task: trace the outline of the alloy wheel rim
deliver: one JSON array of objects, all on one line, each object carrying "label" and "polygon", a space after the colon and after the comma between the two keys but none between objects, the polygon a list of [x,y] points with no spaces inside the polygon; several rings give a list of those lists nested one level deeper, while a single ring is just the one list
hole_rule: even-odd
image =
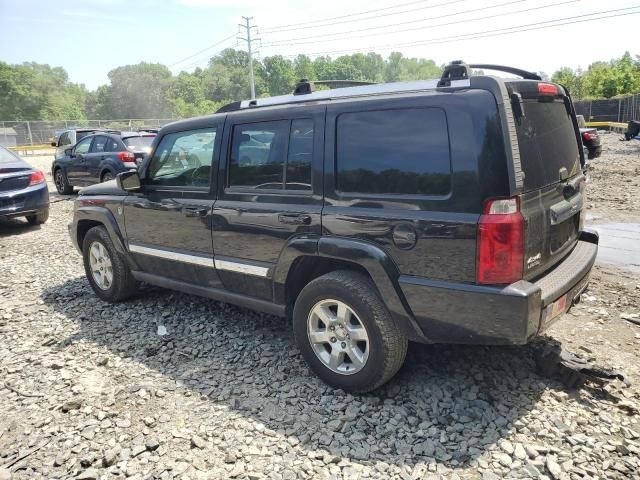
[{"label": "alloy wheel rim", "polygon": [[89,261],[91,273],[94,280],[100,289],[107,290],[112,286],[113,278],[113,272],[111,259],[105,246],[101,242],[95,241],[90,245],[89,252]]},{"label": "alloy wheel rim", "polygon": [[62,173],[59,171],[57,171],[55,177],[55,183],[58,190],[61,191],[63,190],[63,182]]},{"label": "alloy wheel rim", "polygon": [[353,310],[344,302],[333,299],[327,299],[316,303],[309,313],[307,324],[307,332],[309,341],[316,356],[325,366],[335,373],[343,375],[351,375],[360,371],[367,363],[369,352],[369,341],[368,334],[364,325]]}]

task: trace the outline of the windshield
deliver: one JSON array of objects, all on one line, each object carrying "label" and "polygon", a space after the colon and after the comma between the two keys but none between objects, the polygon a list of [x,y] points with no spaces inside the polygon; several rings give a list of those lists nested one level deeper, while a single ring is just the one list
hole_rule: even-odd
[{"label": "windshield", "polygon": [[580,172],[580,154],[572,120],[562,101],[546,102],[533,101],[525,101],[523,105],[524,115],[516,125],[521,164],[524,175],[524,191],[531,191],[560,181],[560,170],[565,167],[569,178]]},{"label": "windshield", "polygon": [[19,158],[6,149],[4,147],[0,146],[0,164],[5,164],[17,162],[19,161]]},{"label": "windshield", "polygon": [[127,147],[134,149],[140,150],[149,151],[153,141],[154,136],[136,136],[132,137],[124,138],[123,141]]}]

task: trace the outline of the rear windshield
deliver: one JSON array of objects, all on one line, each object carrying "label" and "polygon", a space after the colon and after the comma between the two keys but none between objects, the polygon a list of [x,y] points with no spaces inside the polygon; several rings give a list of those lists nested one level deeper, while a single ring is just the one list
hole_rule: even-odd
[{"label": "rear windshield", "polygon": [[123,138],[123,141],[127,147],[130,147],[134,149],[147,150],[150,148],[154,138],[154,136],[138,136],[134,137]]},{"label": "rear windshield", "polygon": [[0,164],[6,164],[16,162],[20,161],[19,160],[15,155],[1,146],[0,147]]},{"label": "rear windshield", "polygon": [[524,173],[524,187],[525,191],[535,190],[560,181],[560,169],[565,167],[570,178],[580,171],[580,159],[578,145],[572,121],[562,101],[542,102],[531,100],[523,103],[524,116],[516,126],[520,155],[521,166]]}]

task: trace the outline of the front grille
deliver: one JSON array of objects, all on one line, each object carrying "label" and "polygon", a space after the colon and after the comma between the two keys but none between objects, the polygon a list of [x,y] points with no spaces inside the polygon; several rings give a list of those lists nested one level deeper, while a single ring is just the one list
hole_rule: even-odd
[{"label": "front grille", "polygon": [[0,178],[0,192],[5,192],[9,191],[22,189],[26,188],[29,184],[30,178],[30,174],[29,174],[16,177]]},{"label": "front grille", "polygon": [[551,226],[550,244],[549,242],[550,252],[553,255],[563,249],[568,243],[572,243],[578,238],[579,226],[579,214],[578,214],[557,225]]}]

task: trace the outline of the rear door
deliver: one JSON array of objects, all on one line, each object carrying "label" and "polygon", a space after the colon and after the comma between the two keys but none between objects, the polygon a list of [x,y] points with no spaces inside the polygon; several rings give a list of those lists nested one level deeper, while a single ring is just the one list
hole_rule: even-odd
[{"label": "rear door", "polygon": [[[523,193],[521,197],[521,210],[525,220],[525,240],[524,277],[529,280],[544,272],[563,259],[571,250],[577,241],[581,224],[584,202],[584,176],[582,172],[581,148],[577,126],[569,98],[560,87],[550,84],[528,81],[507,83],[513,100],[521,104],[522,115],[514,114],[523,179]],[[514,93],[519,100],[514,99]]]},{"label": "rear door", "polygon": [[89,184],[98,183],[101,181],[102,167],[105,156],[105,150],[108,137],[103,135],[99,135],[94,137],[89,153],[85,157],[84,166],[85,170],[84,172],[85,176],[84,181]]},{"label": "rear door", "polygon": [[272,301],[271,276],[282,251],[289,240],[297,236],[319,236],[321,231],[322,191],[322,150],[325,107],[317,106],[293,111],[287,108],[279,112],[258,111],[229,115],[225,129],[225,142],[228,154],[220,169],[218,198],[213,209],[213,240],[217,270],[226,288],[233,292]]}]

